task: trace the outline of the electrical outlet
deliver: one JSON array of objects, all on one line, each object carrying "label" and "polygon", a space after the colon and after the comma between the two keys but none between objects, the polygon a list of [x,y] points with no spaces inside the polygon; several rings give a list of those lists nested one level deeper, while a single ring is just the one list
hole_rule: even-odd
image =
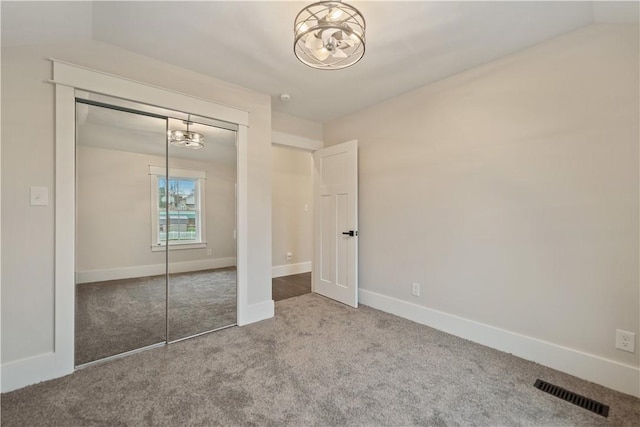
[{"label": "electrical outlet", "polygon": [[415,296],[420,296],[420,284],[416,283],[413,283],[412,286],[412,295]]},{"label": "electrical outlet", "polygon": [[621,330],[616,330],[616,348],[628,352],[635,353],[635,333],[627,331]]},{"label": "electrical outlet", "polygon": [[208,248],[206,252],[207,254],[207,256],[212,256],[212,249],[210,248]]},{"label": "electrical outlet", "polygon": [[292,252],[287,252],[287,255],[286,256],[287,260],[292,260]]}]

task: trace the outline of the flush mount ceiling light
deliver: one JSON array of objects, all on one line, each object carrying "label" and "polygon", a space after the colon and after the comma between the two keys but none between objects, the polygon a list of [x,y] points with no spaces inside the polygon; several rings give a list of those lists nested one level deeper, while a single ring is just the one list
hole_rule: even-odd
[{"label": "flush mount ceiling light", "polygon": [[189,121],[190,117],[189,115],[187,120],[182,122],[186,125],[186,130],[170,130],[168,133],[170,144],[179,147],[195,149],[200,149],[204,147],[203,141],[204,137],[202,134],[195,132],[189,130],[189,126],[194,123]]},{"label": "flush mount ceiling light", "polygon": [[365,20],[359,11],[353,7],[340,1],[322,1],[308,5],[297,15],[294,25],[294,53],[299,60],[308,66],[319,69],[340,69],[348,67],[356,63],[363,57],[365,50]]}]

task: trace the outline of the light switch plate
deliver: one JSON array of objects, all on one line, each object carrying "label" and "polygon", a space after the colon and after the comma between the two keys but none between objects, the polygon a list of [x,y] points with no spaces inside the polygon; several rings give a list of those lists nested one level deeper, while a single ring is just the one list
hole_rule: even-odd
[{"label": "light switch plate", "polygon": [[32,186],[30,189],[30,206],[44,206],[48,205],[48,187],[42,187]]}]

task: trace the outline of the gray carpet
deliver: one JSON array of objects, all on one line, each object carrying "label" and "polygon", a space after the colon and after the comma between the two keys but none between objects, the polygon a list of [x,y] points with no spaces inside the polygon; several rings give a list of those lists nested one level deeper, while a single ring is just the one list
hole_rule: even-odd
[{"label": "gray carpet", "polygon": [[[76,335],[75,348],[77,365],[165,341],[165,275],[82,284],[77,286],[76,303]],[[173,340],[230,325],[236,324],[236,274],[235,267],[186,273],[171,274],[169,281],[169,339]]]},{"label": "gray carpet", "polygon": [[[83,369],[69,376],[2,395],[2,426],[63,425],[277,425],[304,426],[365,425],[369,426],[442,425],[570,425],[640,426],[640,400],[485,347],[367,307],[354,309],[313,294],[276,302],[276,318],[239,328],[235,327]],[[539,378],[611,405],[610,418],[603,418],[537,390],[531,385]]]}]

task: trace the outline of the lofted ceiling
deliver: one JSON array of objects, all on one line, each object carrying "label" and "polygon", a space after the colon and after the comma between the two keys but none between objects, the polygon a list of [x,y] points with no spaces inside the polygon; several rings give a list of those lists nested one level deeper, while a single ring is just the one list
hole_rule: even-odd
[{"label": "lofted ceiling", "polygon": [[[283,1],[133,2],[129,1],[69,2],[3,2],[2,7],[2,46],[87,38],[104,42],[271,95],[273,109],[318,122],[325,122],[454,74],[510,54],[567,32],[598,22],[638,22],[638,2],[519,2],[347,1],[362,12],[367,22],[365,58],[351,68],[335,71],[311,69],[298,61],[293,54],[293,21],[300,9],[311,2]],[[281,93],[291,94],[291,100],[285,103],[278,98]]]}]

